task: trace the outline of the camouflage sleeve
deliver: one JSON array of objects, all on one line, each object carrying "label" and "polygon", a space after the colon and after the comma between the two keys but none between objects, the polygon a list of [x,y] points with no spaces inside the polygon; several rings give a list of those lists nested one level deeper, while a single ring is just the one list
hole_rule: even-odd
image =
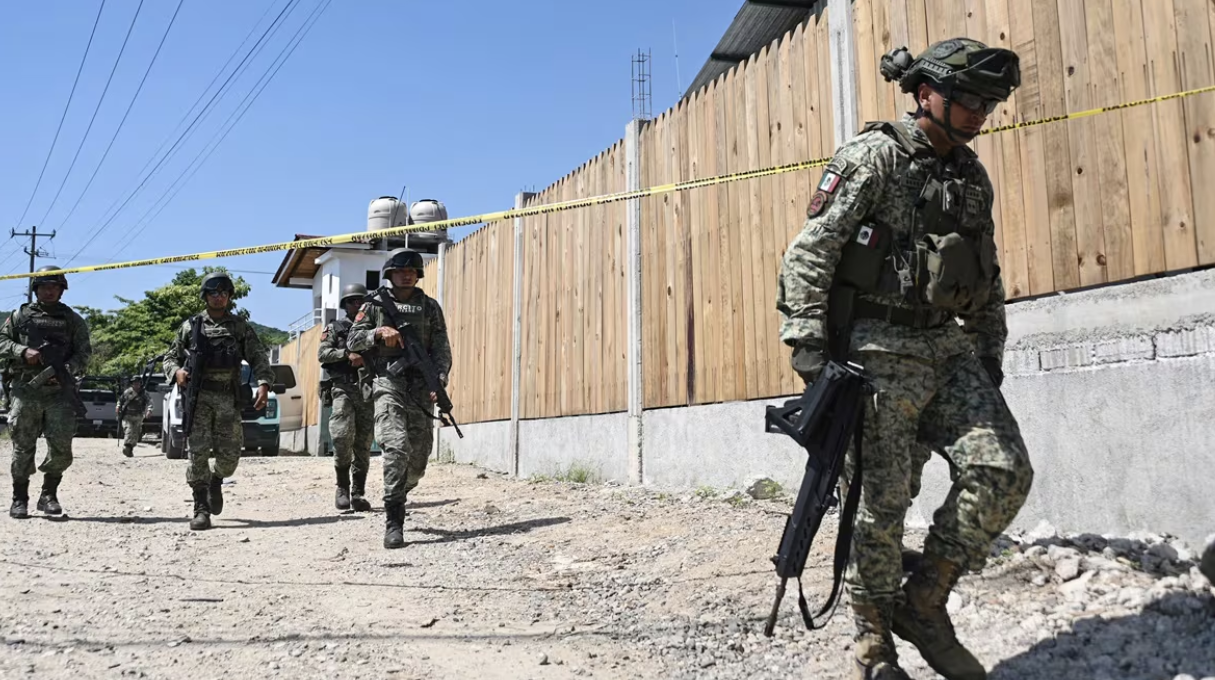
[{"label": "camouflage sleeve", "polygon": [[328,324],[324,329],[320,340],[318,344],[318,361],[322,364],[334,363],[343,361],[347,358],[348,352],[345,347],[339,347],[336,343],[336,335],[332,324]]},{"label": "camouflage sleeve", "polygon": [[259,385],[273,385],[275,381],[275,375],[269,361],[268,353],[253,327],[246,323],[242,323],[243,329],[243,358],[250,366],[252,374],[257,380]]},{"label": "camouflage sleeve", "polygon": [[375,330],[381,326],[380,319],[381,312],[372,302],[364,302],[357,315],[347,338],[347,349],[352,352],[361,353],[372,349],[376,343]]},{"label": "camouflage sleeve", "polygon": [[431,344],[430,351],[431,359],[441,374],[449,375],[452,365],[452,354],[444,315],[441,305],[436,301],[432,300],[429,323],[431,328]]},{"label": "camouflage sleeve", "polygon": [[120,395],[118,399],[117,406],[117,410],[121,413],[129,401],[130,391],[129,389],[123,391]]},{"label": "camouflage sleeve", "polygon": [[995,264],[995,269],[990,296],[986,304],[974,312],[958,315],[962,322],[962,329],[971,337],[977,357],[994,357],[1002,362],[1005,342],[1008,334],[1005,306],[1006,294],[999,267],[998,254],[995,243],[995,225],[991,217],[994,200],[994,190],[985,172],[982,179],[987,201],[984,220],[982,226],[983,234],[982,247],[988,249],[988,255]]},{"label": "camouflage sleeve", "polygon": [[826,170],[807,211],[808,216],[800,233],[792,240],[783,257],[778,279],[776,306],[781,315],[780,338],[786,345],[793,346],[804,340],[826,341],[825,319],[828,294],[843,247],[859,223],[882,199],[889,170],[893,167],[894,154],[881,152],[880,143],[869,134],[841,146]]},{"label": "camouflage sleeve", "polygon": [[86,320],[74,312],[71,312],[73,330],[72,345],[72,353],[65,362],[69,373],[79,376],[85,372],[93,353],[88,325]]},{"label": "camouflage sleeve", "polygon": [[165,379],[171,383],[175,380],[175,375],[185,362],[190,330],[189,318],[182,324],[164,357],[163,364]]},{"label": "camouflage sleeve", "polygon": [[17,311],[10,315],[0,326],[0,356],[11,357],[17,359],[23,359],[27,346],[18,341],[15,323],[21,311]]}]

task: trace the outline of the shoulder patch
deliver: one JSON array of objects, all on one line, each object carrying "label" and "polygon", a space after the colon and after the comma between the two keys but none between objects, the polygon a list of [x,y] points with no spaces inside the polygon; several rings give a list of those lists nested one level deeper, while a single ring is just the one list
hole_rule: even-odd
[{"label": "shoulder patch", "polygon": [[824,212],[829,202],[829,195],[820,189],[813,195],[807,211],[807,218],[813,218],[819,216]]}]

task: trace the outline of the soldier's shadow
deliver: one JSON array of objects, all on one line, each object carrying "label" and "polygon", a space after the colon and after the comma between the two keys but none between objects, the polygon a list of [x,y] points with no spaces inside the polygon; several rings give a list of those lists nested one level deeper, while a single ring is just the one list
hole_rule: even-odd
[{"label": "soldier's shadow", "polygon": [[1152,602],[1139,614],[1110,619],[1088,618],[1075,621],[1071,630],[1039,643],[1022,653],[999,662],[989,673],[990,680],[1027,680],[1073,678],[1103,678],[1107,680],[1134,680],[1151,677],[1171,678],[1180,674],[1188,674],[1196,678],[1215,676],[1215,599],[1212,595],[1175,592]]},{"label": "soldier's shadow", "polygon": [[322,525],[350,521],[359,521],[363,518],[358,515],[352,515],[343,514],[314,517],[296,518],[281,520],[271,520],[267,521],[261,520],[224,517],[220,518],[212,517],[213,529],[221,529],[272,528]]},{"label": "soldier's shadow", "polygon": [[428,534],[437,537],[433,539],[418,541],[409,541],[408,545],[419,545],[438,544],[479,537],[496,536],[524,533],[540,528],[566,523],[572,520],[568,517],[552,517],[511,523],[496,526],[465,530],[450,530],[430,527],[406,526],[406,531]]}]

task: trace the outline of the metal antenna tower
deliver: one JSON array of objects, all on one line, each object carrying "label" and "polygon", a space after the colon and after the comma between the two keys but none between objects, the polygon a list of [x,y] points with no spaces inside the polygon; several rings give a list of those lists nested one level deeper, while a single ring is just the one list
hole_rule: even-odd
[{"label": "metal antenna tower", "polygon": [[650,70],[651,55],[648,49],[643,53],[639,48],[637,52],[632,58],[632,105],[633,119],[647,121],[653,117],[651,109],[652,101],[651,75]]}]

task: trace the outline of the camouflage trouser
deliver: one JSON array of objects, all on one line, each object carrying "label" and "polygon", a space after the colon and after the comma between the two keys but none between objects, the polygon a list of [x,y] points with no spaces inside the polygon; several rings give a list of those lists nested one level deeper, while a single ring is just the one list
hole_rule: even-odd
[{"label": "camouflage trouser", "polygon": [[422,406],[430,403],[429,392],[423,385],[407,385],[402,381],[377,377],[374,382],[375,437],[381,447],[384,482],[384,503],[404,502],[406,494],[413,490],[425,474],[433,440],[433,422]]},{"label": "camouflage trouser", "polygon": [[350,466],[355,474],[369,470],[370,452],[374,436],[375,412],[372,400],[364,398],[362,389],[358,384],[335,382],[332,386],[333,403],[329,424],[329,429],[334,447],[334,465],[338,468]]},{"label": "camouflage trouser", "polygon": [[189,465],[186,472],[187,484],[209,483],[212,475],[212,469],[208,462],[213,459],[214,474],[222,478],[231,477],[237,468],[244,442],[241,416],[230,391],[213,391],[201,390],[195,409],[192,432],[189,438]]},{"label": "camouflage trouser", "polygon": [[[976,571],[984,566],[992,541],[1012,522],[1027,496],[1034,476],[1018,424],[994,384],[975,356],[968,352],[935,362],[882,352],[854,352],[852,359],[873,375],[878,394],[866,405],[863,442],[862,492],[846,580],[854,603],[894,601],[901,596],[901,552],[905,514],[919,485],[919,474],[930,451],[941,452],[951,466],[953,486],[943,505],[935,512],[924,550]],[[855,468],[855,451],[850,451],[843,478],[851,481]]]},{"label": "camouflage trouser", "polygon": [[131,415],[122,415],[122,419],[124,430],[124,444],[126,447],[133,448],[138,444],[142,436],[143,415],[139,414]]},{"label": "camouflage trouser", "polygon": [[57,386],[33,388],[15,384],[11,399],[10,422],[13,451],[11,473],[14,480],[28,479],[34,474],[37,439],[40,435],[46,438],[48,451],[47,456],[37,468],[46,475],[61,476],[73,463],[72,443],[77,427],[77,418],[70,403]]}]

